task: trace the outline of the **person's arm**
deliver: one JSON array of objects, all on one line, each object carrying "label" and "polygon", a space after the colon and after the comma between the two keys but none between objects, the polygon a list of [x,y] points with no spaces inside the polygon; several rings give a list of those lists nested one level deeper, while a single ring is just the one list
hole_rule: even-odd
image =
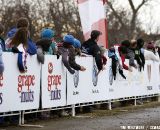
[{"label": "person's arm", "polygon": [[44,55],[42,48],[38,47],[37,50],[37,58],[40,63],[44,64],[44,58],[45,60]]},{"label": "person's arm", "polygon": [[135,61],[135,55],[133,51],[128,49],[127,57],[129,58],[129,65],[135,68],[137,68],[137,64],[136,66],[134,59]]},{"label": "person's arm", "polygon": [[69,48],[69,63],[72,68],[76,70],[81,70],[81,66],[80,65],[76,63],[75,58],[76,55],[75,52],[74,48]]},{"label": "person's arm", "polygon": [[129,68],[125,63],[125,56],[123,55],[121,55],[122,65],[125,70],[128,70]]},{"label": "person's arm", "polygon": [[96,64],[99,71],[101,71],[103,68],[102,58],[101,55],[100,50],[98,45],[94,45],[92,49],[93,55],[93,57],[95,57]]},{"label": "person's arm", "polygon": [[62,61],[64,65],[68,70],[71,74],[74,74],[75,72],[71,67],[68,60],[68,53],[69,55],[68,51],[65,51],[65,50],[61,53],[62,57]]},{"label": "person's arm", "polygon": [[159,60],[159,55],[157,51],[154,55],[153,51],[150,56],[151,56],[151,60],[159,62],[160,58]]},{"label": "person's arm", "polygon": [[145,60],[144,54],[144,50],[142,48],[140,51],[140,56],[142,63],[143,70],[144,70]]}]

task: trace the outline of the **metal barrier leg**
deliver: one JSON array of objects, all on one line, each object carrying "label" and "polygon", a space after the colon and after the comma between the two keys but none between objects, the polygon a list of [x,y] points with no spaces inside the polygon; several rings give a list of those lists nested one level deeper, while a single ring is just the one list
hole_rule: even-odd
[{"label": "metal barrier leg", "polygon": [[134,105],[137,106],[137,101],[136,96],[134,100]]},{"label": "metal barrier leg", "polygon": [[22,118],[21,121],[22,119],[22,124],[24,124],[24,111],[22,111]]},{"label": "metal barrier leg", "polygon": [[39,128],[43,128],[45,126],[40,125],[36,125],[28,124],[24,124],[24,119],[25,111],[22,111],[20,115],[21,120],[20,118],[19,121],[19,125],[22,127],[32,127]]},{"label": "metal barrier leg", "polygon": [[109,99],[108,108],[109,110],[113,110],[112,109],[111,101]]},{"label": "metal barrier leg", "polygon": [[20,110],[19,119],[19,125],[23,124],[22,123],[22,115]]},{"label": "metal barrier leg", "polygon": [[75,117],[75,105],[73,103],[72,108],[72,116]]}]

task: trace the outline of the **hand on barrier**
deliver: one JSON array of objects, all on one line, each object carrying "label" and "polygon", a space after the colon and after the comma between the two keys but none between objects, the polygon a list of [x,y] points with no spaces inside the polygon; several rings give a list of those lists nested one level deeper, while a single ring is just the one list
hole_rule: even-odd
[{"label": "hand on barrier", "polygon": [[82,65],[80,71],[85,71],[87,69],[84,67]]}]

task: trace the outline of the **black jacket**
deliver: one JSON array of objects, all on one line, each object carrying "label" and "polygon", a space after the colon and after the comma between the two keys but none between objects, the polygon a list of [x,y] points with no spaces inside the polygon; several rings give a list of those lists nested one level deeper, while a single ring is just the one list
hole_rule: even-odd
[{"label": "black jacket", "polygon": [[83,43],[82,46],[82,52],[93,56],[94,57],[95,57],[96,64],[98,68],[99,71],[102,70],[103,66],[102,61],[100,49],[96,42],[93,40],[91,39],[89,39]]}]

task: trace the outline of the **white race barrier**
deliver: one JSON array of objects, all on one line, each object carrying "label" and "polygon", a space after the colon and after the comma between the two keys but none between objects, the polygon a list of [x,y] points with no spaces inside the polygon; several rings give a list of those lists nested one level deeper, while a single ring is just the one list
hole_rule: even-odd
[{"label": "white race barrier", "polygon": [[62,61],[60,57],[57,61],[57,59],[56,56],[45,55],[45,62],[43,66],[42,64],[42,76],[41,80],[42,84],[42,108],[48,108],[61,106],[65,106],[66,104],[66,70],[64,66],[62,65]]},{"label": "white race barrier", "polygon": [[159,84],[160,79],[159,68],[159,63],[158,63],[151,61],[146,61],[146,63],[144,71],[139,72],[139,71],[133,68],[133,72],[125,71],[124,71],[127,78],[126,80],[122,78],[118,73],[117,78],[117,80],[113,82],[113,85],[109,85],[109,98],[111,99],[115,99],[127,97],[138,96],[154,94],[156,94],[160,93]]},{"label": "white race barrier", "polygon": [[[64,107],[68,105],[100,101],[105,101],[109,100],[129,97],[133,97],[146,95],[159,94],[160,92],[160,63],[155,62],[151,61],[146,61],[145,70],[139,73],[138,70],[133,69],[133,72],[123,71],[127,78],[125,81],[117,72],[117,77],[111,86],[109,83],[110,60],[107,61],[106,69],[99,74],[98,77],[96,76],[97,70],[95,63],[92,57],[77,57],[76,59],[77,63],[84,66],[87,70],[84,72],[79,71],[72,75],[70,74],[62,64],[61,58],[57,60],[56,56],[46,55],[45,58],[45,63],[41,66],[38,62],[36,56],[28,56],[27,63],[28,69],[27,73],[20,73],[17,67],[17,55],[10,53],[4,53],[3,56],[5,68],[4,74],[0,78],[0,113],[4,112],[25,110],[36,109],[41,110],[40,105],[40,97],[42,104],[42,108]],[[40,77],[41,79],[41,86],[40,83]]]},{"label": "white race barrier", "polygon": [[39,103],[40,87],[40,64],[37,62],[36,57],[37,56],[28,56],[27,59],[27,65],[28,69],[26,73],[20,73],[17,66],[17,55],[12,53],[4,53],[3,56],[5,70],[3,74],[0,79],[0,112],[4,112],[15,111],[24,110],[35,109],[39,108]]}]

